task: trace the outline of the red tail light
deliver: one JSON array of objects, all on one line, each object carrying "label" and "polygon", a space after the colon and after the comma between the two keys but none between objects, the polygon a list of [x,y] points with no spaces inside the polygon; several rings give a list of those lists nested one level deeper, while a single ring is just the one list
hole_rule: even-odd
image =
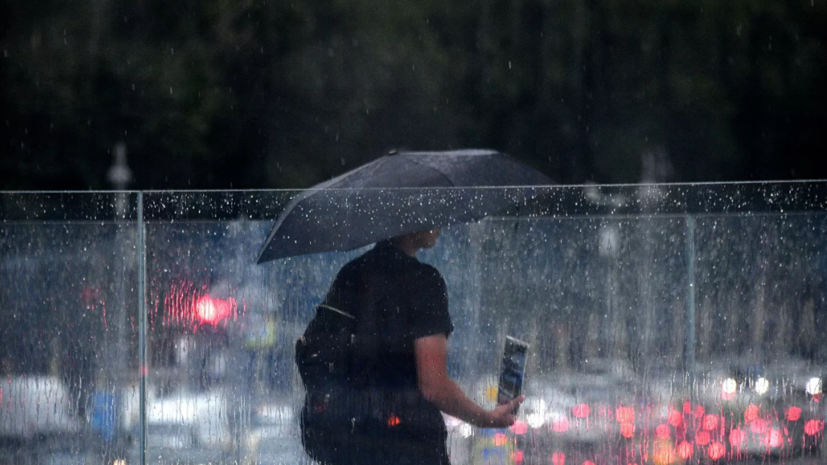
[{"label": "red tail light", "polygon": [[709,414],[703,417],[702,425],[703,429],[707,431],[712,431],[717,429],[719,424],[719,417],[715,415]]},{"label": "red tail light", "polygon": [[684,460],[690,459],[694,452],[694,446],[689,442],[684,440],[679,443],[677,447],[677,452],[680,458]]},{"label": "red tail light", "polygon": [[814,436],[820,433],[824,428],[824,422],[820,420],[813,419],[806,422],[804,428],[805,434],[810,436]]},{"label": "red tail light", "polygon": [[750,404],[746,409],[744,415],[745,420],[748,422],[754,421],[758,418],[759,410],[758,406],[754,405],[755,404]]},{"label": "red tail light", "polygon": [[668,417],[668,423],[674,427],[678,427],[682,424],[683,420],[683,416],[679,411],[675,410],[670,410]]},{"label": "red tail light", "polygon": [[787,409],[786,413],[786,417],[788,421],[798,421],[801,417],[801,412],[802,412],[801,408],[794,406],[792,406]]},{"label": "red tail light", "polygon": [[565,465],[566,457],[565,453],[556,452],[552,454],[552,464],[555,465]]},{"label": "red tail light", "polygon": [[621,406],[616,409],[616,420],[620,423],[633,423],[635,419],[635,413],[633,407]]},{"label": "red tail light", "polygon": [[528,425],[526,422],[522,421],[516,421],[511,427],[512,432],[517,435],[522,435],[528,432]]},{"label": "red tail light", "polygon": [[718,460],[724,456],[726,452],[726,449],[724,445],[718,442],[715,442],[709,446],[708,451],[708,456],[713,460]]},{"label": "red tail light", "polygon": [[212,298],[208,295],[204,295],[196,302],[195,309],[195,316],[199,323],[215,325],[230,315],[235,305],[235,299],[231,298],[226,300]]},{"label": "red tail light", "polygon": [[575,417],[580,418],[585,418],[589,416],[590,412],[590,408],[586,403],[582,403],[577,405],[572,408],[572,413]]}]

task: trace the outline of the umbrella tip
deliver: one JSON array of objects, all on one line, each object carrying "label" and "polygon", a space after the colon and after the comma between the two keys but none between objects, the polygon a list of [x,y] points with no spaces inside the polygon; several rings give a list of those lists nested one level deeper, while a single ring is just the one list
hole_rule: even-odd
[{"label": "umbrella tip", "polygon": [[394,147],[387,150],[386,154],[387,156],[396,155],[406,152],[410,152],[411,150],[410,148],[403,146],[399,147]]}]

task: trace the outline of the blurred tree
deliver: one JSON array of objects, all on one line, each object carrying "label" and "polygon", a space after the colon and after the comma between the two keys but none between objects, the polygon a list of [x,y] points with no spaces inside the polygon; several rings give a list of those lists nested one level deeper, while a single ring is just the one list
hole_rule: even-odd
[{"label": "blurred tree", "polygon": [[258,0],[159,1],[92,0],[78,5],[46,0],[36,6],[12,1],[0,5],[2,123],[0,127],[0,189],[104,189],[113,145],[125,141],[138,188],[304,187],[354,167],[392,148],[433,149],[486,146],[510,152],[564,183],[726,180],[825,177],[817,161],[825,142],[826,109],[821,104],[827,79],[824,21],[827,7],[823,2],[729,2],[674,0],[654,3],[637,0],[478,0],[466,3],[332,0],[296,4]]}]

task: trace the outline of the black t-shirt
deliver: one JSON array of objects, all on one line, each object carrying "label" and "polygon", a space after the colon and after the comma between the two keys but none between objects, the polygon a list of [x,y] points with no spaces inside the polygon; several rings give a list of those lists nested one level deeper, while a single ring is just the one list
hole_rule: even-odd
[{"label": "black t-shirt", "polygon": [[400,418],[399,429],[413,431],[424,440],[438,440],[444,443],[445,425],[439,410],[432,404],[424,399],[418,389],[414,345],[416,339],[441,333],[447,336],[454,330],[448,310],[446,285],[441,275],[434,267],[420,262],[384,241],[343,267],[334,281],[325,300],[326,305],[346,311],[356,317],[356,338],[354,344],[353,369],[365,383],[361,386],[377,394],[381,401],[382,415]]}]

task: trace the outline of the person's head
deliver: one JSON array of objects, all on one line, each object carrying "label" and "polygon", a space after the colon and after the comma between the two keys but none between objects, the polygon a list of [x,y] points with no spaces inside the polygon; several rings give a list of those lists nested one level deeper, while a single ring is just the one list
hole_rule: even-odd
[{"label": "person's head", "polygon": [[389,240],[392,244],[398,247],[411,256],[415,256],[419,250],[432,248],[440,234],[440,228],[434,228],[432,229],[422,230],[395,237]]}]

